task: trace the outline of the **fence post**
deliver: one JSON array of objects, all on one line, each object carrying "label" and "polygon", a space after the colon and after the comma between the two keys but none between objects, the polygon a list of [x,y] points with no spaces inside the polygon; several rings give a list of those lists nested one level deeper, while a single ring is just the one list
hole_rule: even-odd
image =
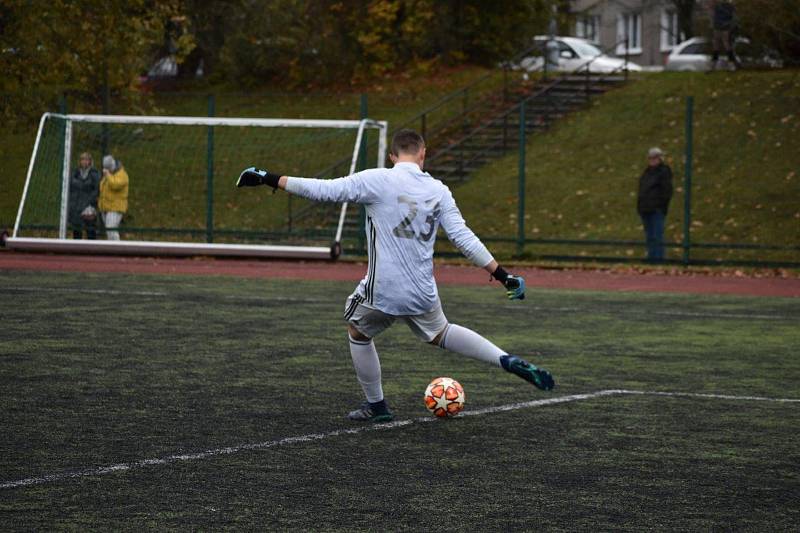
[{"label": "fence post", "polygon": [[[359,225],[358,240],[359,254],[363,255],[367,253],[365,238],[366,213],[364,205],[359,205]],[[362,135],[362,142],[359,151],[358,170],[363,170],[366,166],[367,131],[365,128]],[[365,92],[360,95],[360,119],[368,118],[368,96]]]},{"label": "fence post", "polygon": [[588,63],[586,66],[585,88],[585,98],[587,102],[589,101],[590,97],[590,66]]},{"label": "fence post", "polygon": [[542,69],[543,76],[542,78],[545,83],[548,79],[548,61],[547,42],[544,42],[542,46],[542,56],[543,60]]},{"label": "fence post", "polygon": [[468,101],[468,93],[469,89],[465,89],[462,101],[462,128],[463,134],[467,135],[466,134],[468,130],[468,121],[467,117]]},{"label": "fence post", "polygon": [[525,166],[526,150],[526,102],[524,99],[520,105],[519,120],[520,124],[519,133],[518,191],[518,223],[517,252],[519,256],[524,252],[525,238],[525,192],[526,170]]},{"label": "fence post", "polygon": [[507,143],[508,145],[507,137],[508,115],[507,111],[503,116],[503,138],[502,136],[503,142],[503,151],[507,150]]},{"label": "fence post", "polygon": [[[364,129],[362,136],[361,145],[359,148],[359,157],[357,170],[364,170],[366,167],[366,159],[367,155],[366,151],[367,147],[367,140],[368,130]],[[368,118],[368,98],[367,94],[363,93],[360,96],[360,118],[364,119]]]},{"label": "fence post", "polygon": [[[462,94],[461,105],[462,109],[461,114],[461,123],[462,135],[466,135],[467,129],[468,131],[466,114],[468,93],[469,88],[461,90]],[[464,172],[464,159],[465,157],[463,137],[458,142],[458,181],[463,182],[465,177]]]},{"label": "fence post", "polygon": [[504,61],[503,66],[503,103],[506,103],[508,100],[508,63]]},{"label": "fence post", "polygon": [[624,65],[624,79],[627,83],[629,74],[628,70],[629,54],[629,40],[626,36],[625,40],[625,44]]},{"label": "fence post", "polygon": [[[102,66],[103,70],[102,104],[102,114],[106,115],[110,114],[110,90],[108,82],[108,67],[104,57]],[[109,140],[110,134],[108,124],[104,122],[102,125],[101,144],[101,157],[109,154]]]},{"label": "fence post", "polygon": [[693,145],[693,96],[688,96],[686,100],[685,123],[685,151],[684,174],[684,209],[683,240],[682,244],[683,250],[683,264],[687,266],[690,262],[691,237],[690,233],[691,229],[691,199],[692,177]]},{"label": "fence post", "polygon": [[[207,190],[206,215],[206,239],[208,243],[213,243],[213,233],[214,219],[213,214],[214,204],[213,197],[214,189],[213,185],[214,173],[214,130],[213,126],[207,126],[207,181],[206,186]],[[215,114],[215,98],[213,94],[208,94],[208,116],[212,118]]]}]

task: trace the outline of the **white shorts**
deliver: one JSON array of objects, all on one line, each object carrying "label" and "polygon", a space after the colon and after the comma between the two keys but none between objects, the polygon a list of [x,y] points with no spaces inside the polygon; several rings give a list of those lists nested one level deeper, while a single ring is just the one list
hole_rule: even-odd
[{"label": "white shorts", "polygon": [[354,293],[346,300],[344,319],[358,331],[367,337],[374,338],[393,324],[398,319],[404,321],[416,336],[425,342],[430,342],[445,329],[448,323],[442,310],[441,303],[437,301],[435,308],[427,313],[416,315],[404,315],[398,316],[390,315],[369,306],[361,295]]}]

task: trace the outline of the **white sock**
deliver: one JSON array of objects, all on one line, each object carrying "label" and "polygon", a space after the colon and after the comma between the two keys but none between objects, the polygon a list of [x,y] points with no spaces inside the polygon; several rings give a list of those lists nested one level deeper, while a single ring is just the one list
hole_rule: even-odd
[{"label": "white sock", "polygon": [[378,354],[372,340],[366,342],[354,339],[348,335],[351,355],[357,378],[362,388],[368,402],[376,403],[384,399],[381,381],[381,369]]},{"label": "white sock", "polygon": [[493,364],[497,366],[501,366],[500,359],[501,355],[507,355],[507,353],[479,334],[469,329],[453,324],[449,324],[441,341],[441,347],[448,350],[473,358]]}]

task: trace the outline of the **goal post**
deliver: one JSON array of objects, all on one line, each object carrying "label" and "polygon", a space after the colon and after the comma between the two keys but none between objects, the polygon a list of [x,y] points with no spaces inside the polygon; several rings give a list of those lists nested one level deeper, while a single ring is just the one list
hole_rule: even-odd
[{"label": "goal post", "polygon": [[[276,119],[65,114],[45,113],[40,121],[12,234],[5,242],[10,249],[157,255],[224,255],[314,258],[335,258],[340,253],[342,239],[353,236],[352,224],[345,229],[348,213],[347,204],[323,206],[289,195],[274,196],[268,187],[238,192],[234,184],[240,171],[253,164],[289,175],[323,178],[332,178],[354,174],[364,153],[376,167],[384,167],[387,145],[387,122],[374,120]],[[129,177],[128,207],[119,230],[122,240],[107,240],[102,216],[92,223],[83,222],[78,213],[87,200],[85,182],[89,174],[78,172],[78,155],[87,152],[93,157],[93,167],[100,173],[104,147],[119,162]],[[366,142],[369,131],[377,133],[377,141]],[[338,217],[321,216],[335,207]]]}]

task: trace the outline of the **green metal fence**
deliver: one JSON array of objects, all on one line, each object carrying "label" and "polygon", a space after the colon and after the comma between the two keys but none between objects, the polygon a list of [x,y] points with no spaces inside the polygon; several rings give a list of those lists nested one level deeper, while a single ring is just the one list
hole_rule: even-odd
[{"label": "green metal fence", "polygon": [[[800,108],[800,95],[771,95],[758,99],[725,98],[715,95],[657,97],[613,92],[555,126],[551,131],[531,134],[519,128],[518,153],[489,164],[470,182],[454,191],[468,222],[498,253],[528,259],[611,262],[642,262],[645,252],[645,239],[636,208],[637,181],[645,166],[648,146],[665,148],[673,174],[673,194],[665,230],[666,265],[742,265],[800,267],[800,144],[794,110]],[[598,113],[599,105],[622,110],[617,114]],[[522,126],[526,111],[524,104],[517,112]],[[443,242],[439,250],[446,254],[455,251]],[[629,132],[621,139],[620,129]]]},{"label": "green metal fence", "polygon": [[[679,265],[728,264],[800,267],[800,133],[796,111],[800,106],[800,95],[790,90],[759,96],[736,96],[733,86],[728,92],[653,92],[612,91],[571,115],[565,116],[548,131],[533,133],[523,126],[533,117],[524,104],[518,107],[517,152],[488,163],[468,182],[453,191],[470,225],[499,257],[575,261],[640,262],[645,254],[644,238],[635,206],[636,183],[645,165],[645,154],[650,145],[663,148],[673,172],[674,191],[665,231],[666,263]],[[287,206],[268,224],[239,225],[229,212],[228,200],[215,200],[232,176],[220,175],[221,163],[214,148],[220,141],[213,126],[205,131],[205,186],[194,191],[204,195],[204,212],[191,227],[141,225],[143,214],[135,212],[122,228],[128,235],[166,235],[169,239],[302,242],[328,240],[331,230],[314,222],[299,225],[299,214],[321,209],[298,199],[273,197],[267,201]],[[369,112],[378,120],[391,103],[363,95],[328,95],[341,104],[334,117],[315,110],[317,98],[304,107],[299,95],[181,95],[174,95],[182,104],[170,107],[176,114],[245,115],[249,105],[258,110],[264,97],[278,102],[275,109],[291,109],[285,115],[321,118],[357,118]],[[345,228],[345,253],[364,254],[363,222]],[[441,105],[427,106],[449,123],[463,111],[454,96]],[[504,70],[499,78],[486,78],[484,96],[507,87],[508,77],[521,74]],[[432,111],[390,124],[390,128],[408,121],[435,130]],[[364,139],[360,168],[373,161],[374,139]],[[51,231],[56,223],[46,219],[29,221],[28,230]],[[47,148],[56,161],[63,133],[54,132]],[[347,170],[325,161],[326,176],[342,175]],[[443,254],[455,254],[442,235],[437,248]],[[56,205],[58,198],[45,191],[38,191],[49,204]],[[346,158],[347,149],[329,161]],[[268,161],[269,154],[252,153]]]}]

